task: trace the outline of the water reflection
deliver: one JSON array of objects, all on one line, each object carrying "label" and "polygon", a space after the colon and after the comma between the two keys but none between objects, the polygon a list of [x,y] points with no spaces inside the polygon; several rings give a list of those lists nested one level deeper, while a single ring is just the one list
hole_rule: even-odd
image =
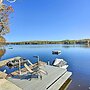
[{"label": "water reflection", "polygon": [[4,46],[0,45],[0,61],[2,57],[5,53],[6,51],[6,50]]},{"label": "water reflection", "polygon": [[64,48],[77,48],[75,47],[84,48],[90,48],[90,45],[80,44],[76,45],[75,43],[75,45],[65,44],[61,46]]}]

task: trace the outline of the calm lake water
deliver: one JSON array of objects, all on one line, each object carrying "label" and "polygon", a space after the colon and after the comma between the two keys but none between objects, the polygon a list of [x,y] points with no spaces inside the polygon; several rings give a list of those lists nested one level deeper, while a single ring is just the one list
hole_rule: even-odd
[{"label": "calm lake water", "polygon": [[[3,55],[1,58],[1,60],[2,60],[10,58],[17,56],[19,56],[30,59],[33,63],[37,62],[37,59],[32,56],[36,56],[34,55],[40,56],[40,59],[45,62],[50,61],[51,64],[55,58],[62,58],[67,61],[69,66],[68,70],[72,72],[73,74],[71,78],[72,80],[72,82],[69,87],[68,90],[89,90],[90,88],[90,48],[86,46],[82,45],[17,45],[13,46],[15,45],[9,45],[11,46],[6,46],[2,49],[4,50],[0,50],[0,55]],[[60,50],[63,52],[59,55],[52,55],[52,51],[54,50]],[[1,69],[0,70],[2,70],[2,71],[6,68],[8,72],[6,73],[9,73],[15,69],[10,70],[8,67],[5,67]],[[13,49],[8,49],[11,47],[13,47]],[[4,56],[2,53],[5,53]]]}]

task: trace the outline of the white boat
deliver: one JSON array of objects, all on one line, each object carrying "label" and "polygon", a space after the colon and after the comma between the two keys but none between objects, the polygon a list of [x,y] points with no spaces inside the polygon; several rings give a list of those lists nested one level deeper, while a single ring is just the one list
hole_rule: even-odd
[{"label": "white boat", "polygon": [[67,62],[65,60],[56,58],[53,63],[53,66],[55,66],[66,69],[68,68]]},{"label": "white boat", "polygon": [[67,69],[69,65],[65,65],[59,68]]}]

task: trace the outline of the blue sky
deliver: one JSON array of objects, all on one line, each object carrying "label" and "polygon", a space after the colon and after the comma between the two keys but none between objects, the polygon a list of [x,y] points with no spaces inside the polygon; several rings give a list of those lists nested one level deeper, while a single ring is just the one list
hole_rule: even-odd
[{"label": "blue sky", "polygon": [[5,36],[6,40],[9,41],[21,41],[38,40],[58,40],[73,39],[77,39],[90,38],[90,0],[16,0],[18,1],[12,4],[8,3],[6,4],[11,5],[14,9],[14,14],[13,12],[10,16],[10,33]]}]

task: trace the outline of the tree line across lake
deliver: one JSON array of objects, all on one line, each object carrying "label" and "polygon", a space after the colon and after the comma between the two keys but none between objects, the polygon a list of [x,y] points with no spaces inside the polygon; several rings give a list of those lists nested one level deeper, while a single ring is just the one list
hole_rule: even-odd
[{"label": "tree line across lake", "polygon": [[41,44],[90,44],[90,39],[83,39],[81,40],[69,40],[55,41],[29,41],[15,42],[6,42],[6,44],[20,45],[30,44],[34,45]]}]

